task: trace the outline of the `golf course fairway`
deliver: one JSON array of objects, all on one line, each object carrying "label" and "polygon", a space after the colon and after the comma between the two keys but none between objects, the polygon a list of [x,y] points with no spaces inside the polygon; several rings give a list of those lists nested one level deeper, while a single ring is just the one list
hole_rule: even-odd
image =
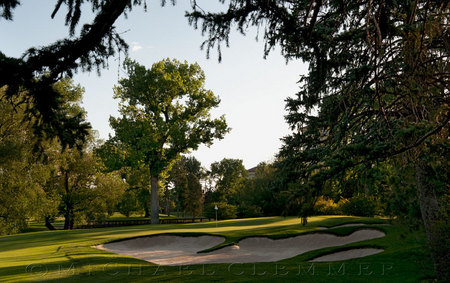
[{"label": "golf course fairway", "polygon": [[[148,225],[64,231],[47,231],[26,233],[0,237],[0,282],[179,282],[249,282],[253,281],[274,282],[383,282],[419,282],[433,276],[433,266],[427,250],[424,232],[412,231],[406,227],[395,224],[387,225],[384,219],[343,216],[317,216],[310,218],[307,226],[302,226],[298,217],[271,217],[230,220],[216,222],[164,225]],[[323,234],[333,237],[338,236],[343,238],[367,229],[378,231],[379,237],[365,240],[315,249],[274,262],[232,262],[216,264],[208,264],[158,265],[152,262],[93,248],[108,243],[149,236],[214,236],[222,239],[199,253],[215,253],[222,249],[231,249],[244,240],[258,237],[270,241],[278,239],[288,239],[303,235]],[[360,254],[365,249],[372,251],[372,255],[345,260],[338,260],[314,262],[314,259],[327,255],[338,254]]]}]

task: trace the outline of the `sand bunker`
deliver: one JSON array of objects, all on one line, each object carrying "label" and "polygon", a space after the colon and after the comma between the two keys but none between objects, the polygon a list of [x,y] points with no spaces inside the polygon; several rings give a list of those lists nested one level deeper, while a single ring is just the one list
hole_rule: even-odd
[{"label": "sand bunker", "polygon": [[350,259],[359,258],[377,254],[384,251],[383,249],[369,248],[362,248],[358,249],[353,249],[329,254],[315,258],[309,261],[314,262],[321,262],[340,261]]},{"label": "sand bunker", "polygon": [[162,265],[184,265],[218,263],[238,263],[261,262],[271,262],[293,257],[300,254],[310,251],[323,248],[344,245],[351,243],[384,237],[384,233],[378,230],[372,229],[363,229],[346,236],[337,236],[325,233],[314,233],[288,238],[275,240],[262,237],[252,237],[241,240],[237,245],[229,246],[207,253],[196,253],[199,251],[211,248],[223,242],[224,238],[211,236],[190,237],[166,236],[160,236],[140,238],[133,239],[96,246],[95,248],[102,249],[111,252],[134,257]]},{"label": "sand bunker", "polygon": [[209,236],[189,237],[184,237],[168,235],[159,235],[161,236],[145,237],[132,239],[95,246],[96,248],[119,254],[137,258],[163,265],[180,265],[189,264],[190,260],[196,257],[198,251],[204,250],[218,245],[224,242],[224,237]]}]

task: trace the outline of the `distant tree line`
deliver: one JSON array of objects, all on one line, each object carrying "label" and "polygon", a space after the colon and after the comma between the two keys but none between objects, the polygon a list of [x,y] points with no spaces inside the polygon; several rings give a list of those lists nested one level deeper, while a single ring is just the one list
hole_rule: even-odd
[{"label": "distant tree line", "polygon": [[[129,76],[121,80],[115,88],[116,97],[120,99],[121,118],[110,117],[111,125],[116,135],[105,142],[97,140],[93,131],[82,141],[71,147],[65,146],[56,136],[37,136],[33,129],[34,121],[28,121],[26,114],[33,106],[25,99],[27,90],[14,96],[17,101],[10,102],[4,85],[0,90],[0,234],[16,233],[26,228],[28,220],[42,221],[50,229],[55,229],[53,223],[58,216],[64,218],[64,229],[72,229],[78,224],[101,221],[118,211],[126,216],[143,211],[145,217],[152,216],[152,223],[158,223],[160,208],[159,195],[163,195],[173,165],[178,161],[180,171],[177,178],[172,174],[177,193],[177,199],[184,210],[194,215],[201,215],[202,188],[199,181],[202,177],[200,164],[194,159],[181,159],[181,154],[194,150],[201,144],[209,145],[216,139],[221,139],[229,130],[223,116],[216,119],[210,117],[210,109],[217,106],[220,101],[211,91],[204,88],[205,75],[198,65],[168,59],[155,63],[150,70],[128,59],[124,64]],[[68,78],[64,78],[53,85],[54,91],[59,93],[63,109],[60,114],[69,119],[76,116],[85,119],[86,112],[80,105],[84,89]]]}]

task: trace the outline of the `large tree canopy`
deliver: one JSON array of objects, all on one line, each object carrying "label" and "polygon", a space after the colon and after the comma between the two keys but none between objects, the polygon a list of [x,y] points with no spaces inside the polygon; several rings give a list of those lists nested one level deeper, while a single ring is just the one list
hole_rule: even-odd
[{"label": "large tree canopy", "polygon": [[369,165],[376,160],[402,158],[405,165],[414,165],[417,193],[427,234],[439,277],[449,276],[446,267],[447,250],[441,248],[440,241],[445,240],[445,230],[438,227],[442,220],[442,214],[436,200],[434,184],[430,181],[431,165],[436,157],[448,155],[450,60],[450,28],[449,23],[450,5],[449,1],[435,0],[398,1],[386,0],[336,1],[299,0],[231,0],[226,12],[211,13],[201,10],[194,1],[195,12],[188,14],[191,23],[208,35],[205,45],[209,49],[228,41],[229,33],[234,26],[243,33],[248,25],[262,27],[266,44],[265,55],[278,44],[287,59],[301,59],[309,63],[309,72],[299,80],[301,88],[296,97],[287,100],[288,114],[285,118],[295,133],[284,138],[284,145],[279,155],[285,162],[284,168],[292,171],[290,177],[297,187],[310,192],[321,188],[326,180],[347,169],[363,164]]},{"label": "large tree canopy", "polygon": [[[19,58],[8,57],[0,51],[0,86],[8,85],[5,98],[16,102],[14,98],[20,89],[26,89],[28,93],[22,99],[28,101],[30,106],[27,110],[28,115],[26,118],[33,120],[35,133],[39,136],[46,135],[52,137],[57,136],[64,145],[73,145],[84,140],[88,133],[90,126],[83,118],[78,116],[68,118],[61,104],[62,98],[60,94],[52,88],[53,84],[64,76],[70,76],[79,69],[90,71],[93,67],[99,69],[107,65],[107,59],[117,52],[126,52],[128,47],[115,30],[114,23],[120,15],[131,10],[133,6],[146,5],[144,0],[98,0],[76,1],[57,0],[52,14],[52,18],[63,6],[67,6],[66,23],[69,28],[69,36],[47,46],[37,48],[33,47],[29,49]],[[95,16],[93,22],[84,24],[78,36],[75,35],[75,29],[79,23],[84,2],[90,2]],[[0,16],[7,20],[13,20],[13,11],[21,2],[17,0],[0,0]]]},{"label": "large tree canopy", "polygon": [[216,139],[222,139],[229,129],[223,116],[216,119],[211,118],[210,110],[218,106],[220,101],[211,90],[205,89],[205,75],[198,64],[190,64],[168,59],[155,63],[150,70],[127,58],[124,64],[129,78],[120,80],[120,85],[115,88],[115,97],[120,99],[119,111],[122,116],[117,118],[111,117],[110,123],[115,132],[115,136],[107,143],[110,148],[113,144],[121,152],[126,152],[124,157],[132,167],[147,167],[152,178],[151,183],[151,213],[152,223],[159,223],[158,183],[179,158],[180,154],[195,150],[202,144],[209,145]]},{"label": "large tree canopy", "polygon": [[449,66],[450,36],[448,21],[450,5],[447,1],[254,1],[232,0],[227,11],[223,13],[208,13],[198,9],[187,16],[196,27],[200,23],[203,31],[208,33],[209,37],[204,43],[209,47],[218,46],[223,41],[227,42],[233,23],[243,32],[249,24],[265,27],[266,54],[275,46],[279,44],[286,59],[301,59],[309,62],[309,73],[301,79],[301,89],[296,98],[288,99],[287,108],[290,114],[285,118],[297,134],[285,139],[286,144],[298,144],[297,149],[303,144],[311,150],[298,151],[309,155],[306,160],[311,161],[314,154],[317,164],[326,156],[340,157],[343,161],[335,164],[320,162],[321,168],[342,169],[369,159],[384,158],[410,150],[423,144],[430,136],[440,133],[448,124],[449,96],[448,87],[450,76]]}]

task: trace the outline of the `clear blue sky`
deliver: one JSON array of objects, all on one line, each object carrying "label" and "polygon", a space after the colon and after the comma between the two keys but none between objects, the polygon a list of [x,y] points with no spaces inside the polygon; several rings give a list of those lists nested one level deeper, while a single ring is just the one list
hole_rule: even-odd
[{"label": "clear blue sky", "polygon": [[[147,67],[164,58],[174,58],[192,63],[197,61],[206,74],[206,86],[221,98],[221,105],[213,111],[213,116],[225,115],[232,130],[223,140],[217,141],[209,148],[203,146],[197,151],[192,153],[207,167],[213,162],[226,158],[241,158],[247,168],[255,166],[260,162],[269,160],[277,153],[281,143],[280,138],[289,133],[288,127],[283,118],[286,113],[284,100],[298,91],[297,82],[301,74],[306,72],[307,66],[300,62],[291,62],[287,65],[279,50],[274,50],[267,59],[263,60],[263,42],[255,41],[256,29],[249,30],[246,37],[234,31],[230,38],[230,48],[222,48],[223,63],[218,63],[217,52],[213,51],[210,59],[206,59],[206,52],[199,49],[204,39],[199,31],[188,25],[188,21],[184,16],[186,10],[190,10],[189,1],[178,0],[176,6],[169,5],[160,8],[160,0],[147,0],[148,12],[144,12],[142,7],[135,7],[126,19],[123,15],[116,24],[117,31],[124,32],[123,36],[130,46],[129,56]],[[10,22],[0,19],[0,50],[8,56],[18,57],[29,47],[46,45],[67,36],[69,30],[64,25],[64,7],[53,21],[50,17],[55,1],[23,0],[21,6],[14,11],[14,21]],[[108,120],[110,115],[117,116],[117,102],[112,97],[113,93],[112,89],[118,78],[118,72],[123,75],[118,66],[118,58],[111,58],[109,69],[102,70],[100,78],[96,72],[75,74],[74,80],[86,89],[82,104],[88,113],[88,119],[103,139],[107,139],[108,135],[113,133],[109,126]],[[219,10],[222,6],[217,1],[205,0],[199,2],[205,10]],[[87,12],[79,22],[83,24],[92,19],[92,15]]]}]

